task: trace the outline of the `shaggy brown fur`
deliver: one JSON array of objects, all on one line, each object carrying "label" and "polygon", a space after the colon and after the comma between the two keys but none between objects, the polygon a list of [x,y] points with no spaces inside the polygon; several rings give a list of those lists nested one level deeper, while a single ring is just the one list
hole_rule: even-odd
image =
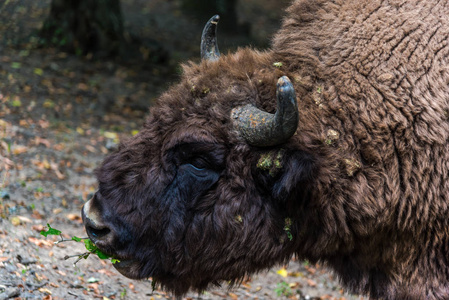
[{"label": "shaggy brown fur", "polygon": [[[121,146],[118,152],[108,157],[98,171],[100,189],[84,214],[97,223],[85,226],[107,227],[110,233],[96,237],[90,234],[100,248],[126,262],[116,267],[126,276],[137,278],[153,276],[164,286],[177,294],[183,294],[190,288],[201,290],[220,280],[238,281],[244,276],[287,260],[294,255],[314,261],[326,261],[351,291],[385,299],[449,299],[449,141],[449,5],[448,1],[298,0],[291,5],[280,32],[275,36],[272,49],[267,52],[243,49],[212,62],[185,65],[182,80],[162,95],[139,134]],[[229,121],[232,107],[251,103],[269,112],[275,112],[276,80],[286,74],[294,84],[298,99],[300,120],[297,133],[285,144],[267,149],[248,146]],[[262,159],[279,160],[279,166],[262,166]],[[291,242],[284,229],[286,222],[291,222]]]}]

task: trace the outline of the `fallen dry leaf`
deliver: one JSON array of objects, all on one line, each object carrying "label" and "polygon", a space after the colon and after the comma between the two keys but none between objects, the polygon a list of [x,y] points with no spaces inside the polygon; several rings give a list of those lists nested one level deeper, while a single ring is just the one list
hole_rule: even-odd
[{"label": "fallen dry leaf", "polygon": [[57,144],[53,146],[53,149],[57,151],[63,151],[66,147],[66,145],[64,144]]},{"label": "fallen dry leaf", "polygon": [[108,276],[113,276],[117,275],[117,274],[107,269],[101,269],[96,272],[103,274],[104,274]]},{"label": "fallen dry leaf", "polygon": [[48,279],[48,277],[43,274],[41,275],[37,273],[35,273],[36,280],[39,282],[43,281],[44,280]]},{"label": "fallen dry leaf", "polygon": [[50,295],[53,293],[48,289],[46,288],[39,288],[39,290],[38,288],[39,292],[44,293]]},{"label": "fallen dry leaf", "polygon": [[306,266],[307,271],[311,274],[314,275],[316,273],[317,269],[313,267],[309,267],[311,266],[307,267]]},{"label": "fallen dry leaf", "polygon": [[93,148],[95,147],[89,145],[85,145],[85,147],[88,151],[92,153],[96,153],[97,152],[96,148]]},{"label": "fallen dry leaf", "polygon": [[67,214],[66,216],[69,220],[79,222],[79,223],[82,222],[81,216],[78,214],[70,213],[72,214]]},{"label": "fallen dry leaf", "polygon": [[65,249],[66,247],[67,249],[67,245],[63,243],[60,243],[56,244],[56,247]]},{"label": "fallen dry leaf", "polygon": [[46,247],[51,248],[53,246],[53,242],[52,241],[44,240],[33,237],[29,237],[28,240],[32,243],[40,247]]},{"label": "fallen dry leaf", "polygon": [[91,283],[93,284],[89,284],[88,287],[88,288],[93,290],[95,294],[100,294],[99,289],[99,284],[97,283]]},{"label": "fallen dry leaf", "polygon": [[290,272],[289,271],[288,276],[295,277],[304,277],[304,274],[301,272]]},{"label": "fallen dry leaf", "polygon": [[61,208],[56,208],[54,209],[53,210],[53,214],[55,215],[60,213],[64,210]]},{"label": "fallen dry leaf", "polygon": [[290,283],[289,286],[290,288],[294,289],[299,287],[301,285],[297,282],[293,282],[295,283]]},{"label": "fallen dry leaf", "polygon": [[18,145],[17,145],[12,147],[12,152],[14,155],[18,155],[24,153],[28,151],[28,149],[26,146]]},{"label": "fallen dry leaf", "polygon": [[87,84],[83,83],[80,83],[77,85],[78,89],[79,89],[83,91],[87,91],[89,90],[89,86]]},{"label": "fallen dry leaf", "polygon": [[13,168],[14,166],[14,162],[11,160],[5,157],[2,157],[0,154],[0,170],[3,169],[5,169],[7,171]]},{"label": "fallen dry leaf", "polygon": [[22,223],[32,223],[32,220],[26,217],[22,216],[17,216],[17,217],[21,222]]},{"label": "fallen dry leaf", "polygon": [[25,120],[23,119],[19,121],[19,125],[22,127],[24,127],[28,128],[30,124],[29,121],[30,120]]},{"label": "fallen dry leaf", "polygon": [[9,147],[8,143],[7,143],[3,140],[1,140],[0,145],[4,150],[8,150],[9,152]]},{"label": "fallen dry leaf", "polygon": [[316,287],[317,285],[317,284],[314,280],[310,279],[307,279],[307,284],[311,287]]},{"label": "fallen dry leaf", "polygon": [[38,121],[39,125],[42,129],[45,129],[49,127],[50,126],[50,122],[46,120],[42,120],[42,119]]},{"label": "fallen dry leaf", "polygon": [[228,294],[227,294],[231,299],[236,300],[238,299],[238,295],[234,294],[236,293],[228,292]]},{"label": "fallen dry leaf", "polygon": [[44,139],[40,137],[37,136],[34,140],[34,144],[37,146],[41,145],[41,144],[48,148],[52,147],[51,146],[51,143],[46,139]]},{"label": "fallen dry leaf", "polygon": [[47,227],[43,225],[39,224],[35,225],[32,225],[31,228],[33,230],[40,233],[41,231],[45,231]]},{"label": "fallen dry leaf", "polygon": [[34,209],[32,215],[33,218],[36,219],[41,220],[43,217],[42,213],[41,215],[40,212],[36,209]]},{"label": "fallen dry leaf", "polygon": [[59,180],[63,180],[65,177],[59,170],[57,163],[53,162],[50,163],[50,168],[54,171]]}]

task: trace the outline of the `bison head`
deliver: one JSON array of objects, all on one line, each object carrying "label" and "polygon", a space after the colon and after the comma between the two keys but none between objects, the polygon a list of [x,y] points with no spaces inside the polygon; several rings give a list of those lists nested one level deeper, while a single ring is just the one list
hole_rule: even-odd
[{"label": "bison head", "polygon": [[121,261],[113,265],[124,275],[131,278],[153,277],[167,289],[177,294],[183,294],[190,288],[201,290],[222,280],[237,282],[246,275],[288,260],[302,242],[300,223],[310,190],[309,186],[318,170],[317,155],[297,146],[302,134],[297,128],[300,117],[294,88],[289,79],[275,66],[273,54],[242,49],[231,55],[220,56],[216,42],[215,31],[219,16],[215,16],[207,24],[203,32],[201,49],[203,58],[201,63],[185,65],[182,81],[167,91],[151,109],[150,114],[139,134],[120,145],[119,150],[107,157],[97,172],[99,188],[94,197],[84,205],[82,213],[87,233],[98,248]]}]

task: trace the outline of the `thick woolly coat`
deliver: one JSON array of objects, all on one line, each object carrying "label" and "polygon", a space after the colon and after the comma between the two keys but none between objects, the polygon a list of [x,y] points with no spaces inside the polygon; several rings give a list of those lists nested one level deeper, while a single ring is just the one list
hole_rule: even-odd
[{"label": "thick woolly coat", "polygon": [[397,299],[445,299],[449,297],[449,224],[448,220],[449,188],[449,45],[449,2],[445,1],[296,1],[289,9],[282,30],[275,36],[273,50],[275,55],[296,78],[301,113],[300,132],[308,132],[311,140],[321,139],[330,149],[322,162],[324,171],[316,184],[317,219],[322,220],[325,234],[316,236],[314,246],[307,250],[307,255],[326,260],[337,272],[343,283],[357,292],[370,293],[374,298]]},{"label": "thick woolly coat", "polygon": [[[182,79],[159,98],[140,133],[107,158],[98,172],[100,187],[95,203],[99,203],[110,219],[120,219],[131,239],[127,243],[103,245],[103,249],[120,257],[135,257],[134,267],[121,271],[129,277],[155,276],[168,289],[182,295],[189,288],[202,289],[219,280],[236,280],[248,274],[287,260],[293,255],[313,261],[326,262],[351,291],[385,299],[449,299],[449,180],[449,45],[449,2],[433,0],[405,0],[387,1],[365,0],[298,0],[291,5],[270,50],[263,52],[247,49],[221,56],[219,60],[185,64]],[[295,86],[300,114],[297,133],[284,144],[266,149],[248,145],[235,129],[230,119],[231,108],[250,103],[270,113],[276,109],[276,80],[283,75],[288,76]],[[220,177],[206,190],[195,193],[200,187],[185,170],[184,160],[176,158],[193,146],[197,153],[211,152],[207,159],[219,162],[211,168]],[[179,192],[182,188],[181,172],[189,181],[188,192]],[[166,190],[177,189],[169,198]],[[265,157],[271,157],[271,163],[264,165]],[[191,195],[193,199],[182,200],[183,195]]]}]

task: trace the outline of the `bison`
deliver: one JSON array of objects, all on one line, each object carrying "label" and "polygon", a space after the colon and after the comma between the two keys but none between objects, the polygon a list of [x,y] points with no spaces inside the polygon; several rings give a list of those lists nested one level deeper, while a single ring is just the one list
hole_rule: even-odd
[{"label": "bison", "polygon": [[163,93],[153,107],[139,134],[122,143],[117,151],[107,156],[97,171],[99,188],[94,197],[84,205],[82,213],[86,231],[98,248],[121,261],[113,266],[124,275],[134,279],[151,277],[176,295],[183,295],[189,290],[202,290],[223,280],[237,285],[245,276],[287,261],[293,256],[328,265],[350,291],[384,299],[449,299],[449,2],[433,0],[297,0],[289,7],[281,28],[266,52],[245,48],[221,57],[216,42],[217,15],[209,21],[203,31],[200,63],[186,62],[180,81]]}]

